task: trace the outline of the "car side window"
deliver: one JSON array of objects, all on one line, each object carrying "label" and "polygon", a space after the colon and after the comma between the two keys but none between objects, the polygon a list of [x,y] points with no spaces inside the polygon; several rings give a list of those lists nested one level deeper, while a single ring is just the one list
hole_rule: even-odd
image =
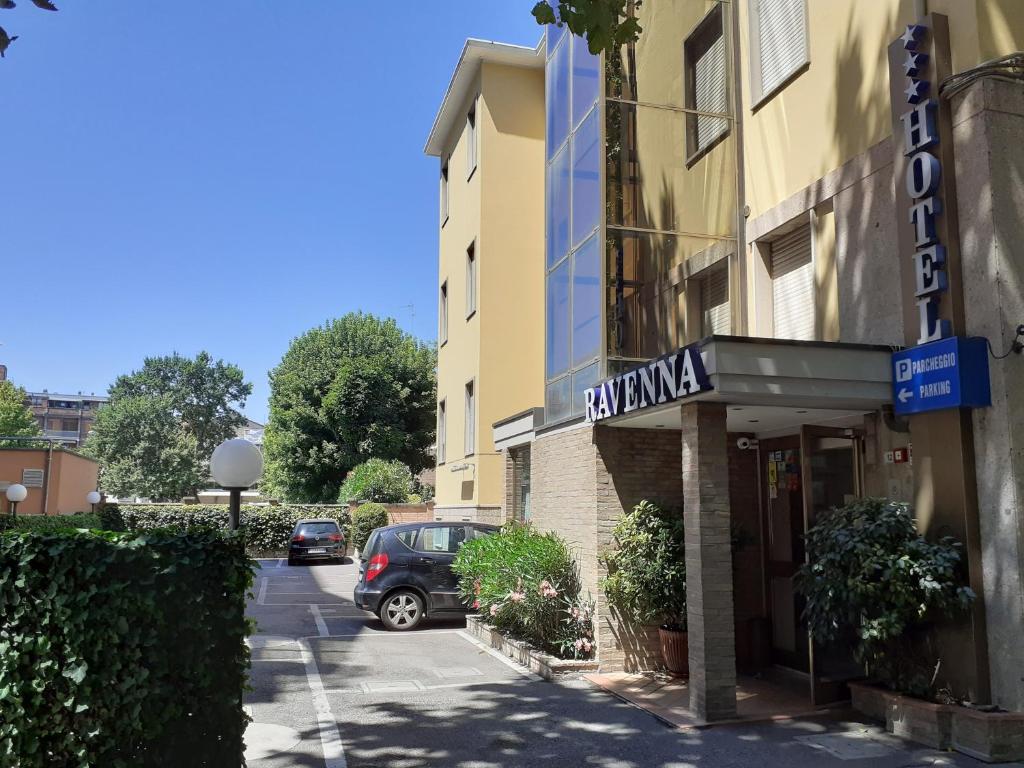
[{"label": "car side window", "polygon": [[413,529],[404,530],[396,532],[395,535],[404,545],[411,549],[414,549],[416,537],[419,531],[417,528],[411,528]]},{"label": "car side window", "polygon": [[422,552],[443,553],[454,554],[467,538],[468,527],[463,525],[444,525],[423,528],[418,544],[417,549]]},{"label": "car side window", "polygon": [[472,527],[470,536],[468,538],[472,539],[485,538],[495,533],[496,531],[492,529],[477,527]]}]

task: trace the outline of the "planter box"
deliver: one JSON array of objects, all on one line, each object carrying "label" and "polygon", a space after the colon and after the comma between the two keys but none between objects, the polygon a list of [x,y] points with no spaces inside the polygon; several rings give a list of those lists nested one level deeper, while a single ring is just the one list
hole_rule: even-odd
[{"label": "planter box", "polygon": [[849,683],[853,708],[871,718],[885,723],[888,732],[926,745],[935,749],[946,750],[952,748],[953,716],[957,707],[929,702],[895,693],[879,687],[863,683]]},{"label": "planter box", "polygon": [[483,623],[479,616],[468,616],[466,620],[467,629],[473,636],[539,675],[547,680],[565,676],[577,676],[598,670],[599,666],[597,660],[563,660],[544,653],[534,648],[526,642],[509,638],[497,629]]},{"label": "planter box", "polygon": [[999,762],[1024,761],[1024,713],[1008,712],[986,712],[964,707],[956,707],[953,717],[952,747],[962,753],[987,762]]}]

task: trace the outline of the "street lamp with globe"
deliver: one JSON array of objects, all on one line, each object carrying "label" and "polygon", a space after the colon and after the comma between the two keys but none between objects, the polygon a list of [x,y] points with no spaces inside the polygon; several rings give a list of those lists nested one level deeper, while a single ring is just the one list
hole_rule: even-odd
[{"label": "street lamp with globe", "polygon": [[26,486],[19,484],[11,484],[6,491],[6,496],[10,504],[10,513],[12,517],[16,516],[17,505],[26,499],[28,492]]},{"label": "street lamp with globe", "polygon": [[237,530],[239,524],[241,491],[248,489],[261,478],[263,470],[263,457],[258,447],[250,441],[240,438],[225,440],[214,451],[210,461],[211,472],[216,482],[230,493],[229,514],[229,527],[232,531]]},{"label": "street lamp with globe", "polygon": [[91,510],[94,515],[96,510],[96,506],[101,500],[101,495],[98,491],[94,490],[89,492],[86,496],[86,500],[91,506]]}]

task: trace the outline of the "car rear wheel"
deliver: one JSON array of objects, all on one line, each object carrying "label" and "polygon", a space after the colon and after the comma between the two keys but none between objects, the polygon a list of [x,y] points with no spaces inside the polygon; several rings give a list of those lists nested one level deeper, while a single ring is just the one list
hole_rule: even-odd
[{"label": "car rear wheel", "polygon": [[423,600],[414,592],[404,590],[391,594],[380,609],[380,619],[390,631],[405,631],[413,629],[421,622],[424,612]]}]

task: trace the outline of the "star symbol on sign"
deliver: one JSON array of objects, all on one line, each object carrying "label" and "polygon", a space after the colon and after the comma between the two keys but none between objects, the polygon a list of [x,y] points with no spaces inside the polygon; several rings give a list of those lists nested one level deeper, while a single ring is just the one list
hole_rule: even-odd
[{"label": "star symbol on sign", "polygon": [[905,32],[900,38],[905,49],[913,50],[917,48],[919,39],[925,28],[923,25],[915,24],[907,25]]},{"label": "star symbol on sign", "polygon": [[913,77],[919,74],[920,70],[924,66],[928,59],[928,55],[924,53],[913,53],[908,51],[903,66],[905,73],[908,77]]},{"label": "star symbol on sign", "polygon": [[908,85],[904,92],[908,103],[916,104],[920,102],[923,97],[927,94],[929,87],[929,81],[925,80],[909,79]]}]

